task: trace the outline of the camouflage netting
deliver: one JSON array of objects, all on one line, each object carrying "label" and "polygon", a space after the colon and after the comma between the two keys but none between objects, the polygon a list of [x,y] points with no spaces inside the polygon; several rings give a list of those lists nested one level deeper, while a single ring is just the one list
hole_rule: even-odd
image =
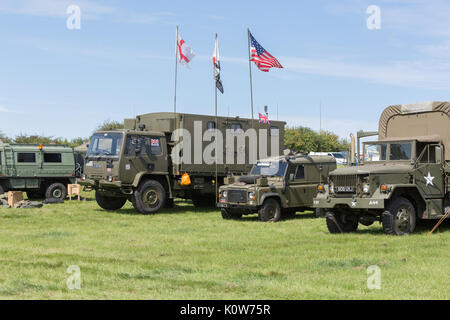
[{"label": "camouflage netting", "polygon": [[43,206],[43,203],[35,201],[25,200],[21,200],[23,201],[20,201],[14,205],[14,208],[39,208]]},{"label": "camouflage netting", "polygon": [[[43,203],[37,201],[23,200],[18,202],[14,205],[14,208],[39,208],[43,206]],[[3,193],[5,194],[0,194],[0,208],[10,208],[10,207],[8,203],[8,197],[7,193]]]}]

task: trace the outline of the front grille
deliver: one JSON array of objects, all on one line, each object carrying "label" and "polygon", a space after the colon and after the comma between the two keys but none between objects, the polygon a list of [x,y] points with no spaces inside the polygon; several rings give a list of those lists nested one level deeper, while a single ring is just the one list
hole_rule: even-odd
[{"label": "front grille", "polygon": [[235,203],[246,202],[247,200],[247,192],[244,190],[228,190],[228,194],[227,197],[229,202],[237,202]]},{"label": "front grille", "polygon": [[356,175],[344,175],[340,176],[332,176],[331,179],[334,185],[334,189],[335,193],[343,193],[352,194],[356,193],[357,182],[358,176]]}]

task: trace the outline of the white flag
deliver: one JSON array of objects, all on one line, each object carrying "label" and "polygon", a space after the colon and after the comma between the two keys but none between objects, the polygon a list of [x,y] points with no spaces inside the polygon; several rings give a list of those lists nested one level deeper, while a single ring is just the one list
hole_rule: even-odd
[{"label": "white flag", "polygon": [[194,58],[195,54],[194,52],[188,44],[178,35],[177,44],[177,50],[179,61],[182,65],[188,66],[188,63]]},{"label": "white flag", "polygon": [[220,60],[219,53],[218,38],[216,33],[215,46],[215,47],[212,60],[213,62],[213,73],[216,84],[217,89],[223,94],[224,91],[222,83],[220,77]]}]

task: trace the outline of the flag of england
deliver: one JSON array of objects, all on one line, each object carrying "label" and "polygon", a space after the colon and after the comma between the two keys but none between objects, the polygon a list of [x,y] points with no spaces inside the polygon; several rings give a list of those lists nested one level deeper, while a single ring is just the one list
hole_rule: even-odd
[{"label": "flag of england", "polygon": [[178,35],[177,44],[177,50],[179,61],[182,65],[188,66],[188,63],[194,58],[195,54],[191,47]]}]

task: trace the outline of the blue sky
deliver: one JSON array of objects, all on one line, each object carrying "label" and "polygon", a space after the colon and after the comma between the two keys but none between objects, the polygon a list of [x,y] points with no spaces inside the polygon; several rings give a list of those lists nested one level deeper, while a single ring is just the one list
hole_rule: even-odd
[{"label": "blue sky", "polygon": [[[322,104],[322,127],[345,137],[359,129],[376,130],[378,117],[387,105],[449,99],[450,75],[450,3],[446,1],[405,0],[381,1],[370,0],[322,1],[176,1],[0,0],[0,130],[9,137],[22,133],[72,138],[89,136],[96,126],[106,119],[118,120],[138,114],[173,110],[175,26],[179,25],[181,35],[197,54],[189,69],[179,66],[177,109],[181,112],[214,114],[214,88],[211,59],[216,31],[219,35],[224,95],[219,95],[219,115],[250,117],[250,107],[247,40],[247,26],[262,46],[279,60],[285,68],[263,73],[252,66],[255,115],[269,105],[269,118],[277,118],[287,121],[288,125],[301,125],[319,129],[319,105]],[[73,3],[81,8],[81,30],[68,30],[66,9]],[[378,5],[381,11],[381,30],[369,30],[366,26],[368,5]]]}]

